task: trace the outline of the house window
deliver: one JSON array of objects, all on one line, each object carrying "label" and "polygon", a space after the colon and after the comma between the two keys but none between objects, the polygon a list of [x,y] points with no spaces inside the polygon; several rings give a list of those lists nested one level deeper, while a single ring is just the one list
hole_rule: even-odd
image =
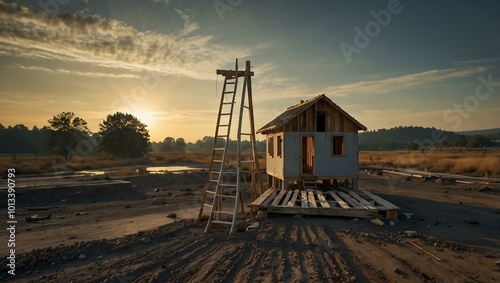
[{"label": "house window", "polygon": [[316,114],[316,131],[319,132],[325,132],[326,128],[326,113],[323,111],[318,111]]},{"label": "house window", "polygon": [[344,155],[344,136],[333,136],[332,139],[332,156],[340,156]]},{"label": "house window", "polygon": [[274,157],[274,139],[275,138],[271,137],[268,139],[268,143],[267,147],[268,153],[270,157]]},{"label": "house window", "polygon": [[277,155],[278,157],[282,157],[282,151],[283,141],[282,136],[278,136],[277,139]]}]

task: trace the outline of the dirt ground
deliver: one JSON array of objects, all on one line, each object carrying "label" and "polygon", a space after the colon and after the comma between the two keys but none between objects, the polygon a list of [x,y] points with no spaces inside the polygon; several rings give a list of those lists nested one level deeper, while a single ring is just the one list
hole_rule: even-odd
[{"label": "dirt ground", "polygon": [[[445,185],[419,179],[407,180],[392,176],[369,174],[363,171],[360,175],[360,188],[376,193],[400,207],[399,219],[392,227],[387,220],[383,227],[374,226],[366,219],[331,217],[307,217],[288,215],[271,215],[266,219],[258,219],[248,212],[240,217],[238,233],[228,239],[228,227],[216,228],[204,234],[205,221],[195,221],[200,205],[205,173],[201,172],[130,177],[131,185],[89,188],[80,187],[49,189],[25,189],[17,191],[16,202],[18,223],[16,227],[16,276],[8,275],[6,266],[7,244],[2,244],[1,255],[4,260],[0,281],[17,282],[318,282],[500,282],[500,185],[493,185],[480,190],[478,185]],[[20,220],[36,214],[42,217],[50,215],[50,219],[34,222]],[[257,221],[261,225],[255,229],[244,229]],[[1,223],[7,222],[6,212],[0,216]],[[6,199],[6,191],[0,191],[1,199]],[[413,213],[410,219],[403,213]],[[7,233],[2,236],[7,241]]]}]

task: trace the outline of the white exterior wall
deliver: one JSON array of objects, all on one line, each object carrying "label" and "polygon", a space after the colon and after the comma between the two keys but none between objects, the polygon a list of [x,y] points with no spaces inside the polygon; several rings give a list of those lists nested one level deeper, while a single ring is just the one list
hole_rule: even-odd
[{"label": "white exterior wall", "polygon": [[[299,179],[301,176],[301,136],[314,136],[314,176],[323,179],[334,179],[340,177],[351,177],[358,176],[358,137],[357,133],[349,132],[336,133],[328,132],[285,132],[287,133],[271,134],[266,138],[274,137],[274,156],[272,159],[267,152],[266,164],[267,168],[266,170],[268,174],[280,179],[289,178]],[[344,155],[340,156],[332,156],[332,136],[344,136]],[[283,146],[282,157],[277,156],[277,135],[283,135]]]},{"label": "white exterior wall", "polygon": [[[320,178],[329,177],[337,177],[358,176],[359,172],[358,161],[358,146],[357,133],[316,133],[315,138],[315,164],[314,175]],[[332,136],[340,136],[340,135],[344,136],[344,155],[340,156],[332,156]]]},{"label": "white exterior wall", "polygon": [[[266,170],[267,174],[271,175],[280,179],[284,178],[283,168],[284,170],[284,154],[280,157],[276,154],[278,153],[277,148],[277,139],[280,134],[283,138],[283,133],[280,133],[276,134],[268,134],[266,137]],[[271,137],[273,138],[274,154],[272,158],[269,154],[269,140]],[[283,143],[284,145],[284,140]]]}]

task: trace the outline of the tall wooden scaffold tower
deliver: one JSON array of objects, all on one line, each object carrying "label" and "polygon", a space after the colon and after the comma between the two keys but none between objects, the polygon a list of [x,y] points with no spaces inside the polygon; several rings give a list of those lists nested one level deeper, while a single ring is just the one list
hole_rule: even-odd
[{"label": "tall wooden scaffold tower", "polygon": [[[200,220],[205,208],[209,208],[208,221],[204,232],[208,232],[213,224],[231,225],[230,236],[235,232],[239,205],[243,214],[244,212],[242,190],[245,182],[243,175],[251,177],[251,197],[252,201],[262,194],[262,182],[257,154],[252,95],[251,77],[255,74],[251,70],[250,61],[246,61],[245,71],[238,70],[238,59],[236,59],[235,70],[217,70],[216,74],[224,76],[224,83],[219,107],[213,144],[207,179],[204,189],[203,199],[199,213]],[[229,160],[231,125],[236,118],[232,116],[238,116],[237,122],[236,145],[236,161],[232,163]],[[238,95],[238,80],[243,77],[243,86],[241,92],[238,115],[234,115],[237,95]],[[242,149],[243,136],[249,139],[251,147],[249,154],[245,154]],[[243,116],[248,116],[249,124],[243,123]]]}]

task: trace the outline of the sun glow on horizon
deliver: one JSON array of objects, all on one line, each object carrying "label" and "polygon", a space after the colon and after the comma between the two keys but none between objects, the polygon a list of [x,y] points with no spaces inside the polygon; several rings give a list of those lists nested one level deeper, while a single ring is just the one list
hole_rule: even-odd
[{"label": "sun glow on horizon", "polygon": [[149,130],[153,127],[154,121],[154,114],[146,109],[142,108],[136,108],[130,110],[130,114],[131,114],[137,118],[140,122],[146,125]]}]

